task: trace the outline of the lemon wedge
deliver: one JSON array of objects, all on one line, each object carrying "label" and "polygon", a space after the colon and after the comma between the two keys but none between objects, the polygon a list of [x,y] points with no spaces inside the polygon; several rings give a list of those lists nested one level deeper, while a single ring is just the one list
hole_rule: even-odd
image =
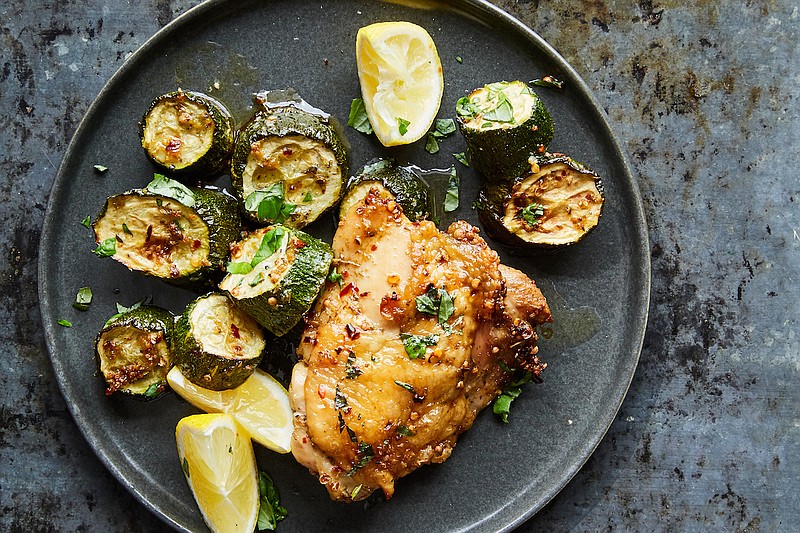
[{"label": "lemon wedge", "polygon": [[443,79],[441,62],[432,38],[424,28],[409,22],[382,22],[359,28],[356,40],[356,61],[361,90],[366,112],[376,136],[385,147],[412,143],[424,136],[431,126],[439,109],[443,92]]},{"label": "lemon wedge", "polygon": [[293,417],[287,390],[274,378],[267,373],[257,369],[254,374],[241,385],[233,389],[221,391],[214,391],[202,388],[189,381],[175,365],[168,374],[167,380],[171,388],[178,394],[194,406],[209,413],[227,413],[233,416],[243,427],[254,441],[278,453],[289,453],[293,426]]},{"label": "lemon wedge", "polygon": [[231,416],[226,414],[201,414],[183,418],[178,423],[176,430],[178,453],[185,476],[206,524],[214,533],[253,532],[257,523],[259,508],[259,493],[257,468],[252,444],[248,436]]}]

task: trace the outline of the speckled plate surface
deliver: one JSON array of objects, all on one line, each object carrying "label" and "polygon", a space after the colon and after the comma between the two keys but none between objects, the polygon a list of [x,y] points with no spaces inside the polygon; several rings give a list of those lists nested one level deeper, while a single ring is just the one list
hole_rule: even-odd
[{"label": "speckled plate surface", "polygon": [[[293,86],[310,102],[346,122],[351,99],[360,95],[353,52],[357,28],[376,21],[408,20],[424,26],[434,38],[443,64],[445,88],[440,117],[452,116],[455,101],[476,86],[503,79],[531,80],[550,73],[565,81],[565,90],[537,89],[555,119],[556,135],[550,149],[565,152],[594,168],[604,179],[608,204],[599,228],[573,249],[544,257],[517,256],[491,242],[506,262],[527,272],[538,282],[550,302],[556,322],[541,343],[541,356],[550,363],[543,385],[529,386],[513,406],[510,425],[501,424],[489,411],[481,414],[445,464],[425,467],[398,482],[393,500],[346,506],[330,501],[323,487],[290,457],[257,449],[258,464],[273,475],[290,516],[279,525],[282,531],[352,530],[417,531],[501,530],[515,527],[553,498],[586,461],[615,417],[635,370],[644,334],[649,297],[650,269],[646,229],[638,190],[604,112],[568,63],[530,29],[491,5],[479,0],[387,3],[363,0],[246,2],[223,0],[207,2],[183,15],[152,38],[115,74],[90,108],[68,148],[52,190],[40,248],[40,297],[47,341],[55,372],[75,419],[94,450],[115,476],[152,510],[180,530],[204,530],[203,523],[182,474],[175,449],[174,428],[179,419],[197,411],[172,394],[147,404],[120,397],[105,397],[92,354],[95,335],[118,302],[128,305],[150,294],[155,304],[180,312],[194,295],[130,272],[112,260],[93,256],[93,233],[79,223],[87,215],[96,216],[107,196],[147,184],[154,171],[138,145],[137,122],[153,97],[178,87],[208,92],[227,104],[240,124],[250,113],[252,92]],[[445,140],[438,155],[425,152],[423,142],[388,151],[374,139],[347,128],[354,169],[375,156],[390,156],[428,168],[454,165],[452,154],[465,149],[458,134]],[[442,222],[460,218],[478,224],[472,208],[480,182],[472,170],[457,164],[462,181],[460,210]],[[88,284],[96,295],[89,311],[81,313],[70,307],[79,288]],[[330,216],[309,229],[328,240],[335,226]],[[73,322],[71,329],[55,325],[60,317]],[[102,175],[92,170],[95,163],[109,167]],[[215,184],[230,187],[227,176]]]}]

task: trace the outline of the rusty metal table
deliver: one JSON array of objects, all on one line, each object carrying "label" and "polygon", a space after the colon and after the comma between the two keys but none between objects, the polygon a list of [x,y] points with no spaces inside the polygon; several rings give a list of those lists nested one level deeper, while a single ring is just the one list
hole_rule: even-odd
[{"label": "rusty metal table", "polygon": [[[639,368],[618,417],[591,459],[555,500],[522,527],[523,531],[664,530],[791,531],[800,523],[800,391],[800,339],[798,321],[800,314],[800,120],[797,101],[800,78],[798,6],[788,0],[733,2],[497,0],[497,4],[537,31],[577,69],[605,108],[632,163],[645,203],[652,249],[653,283],[649,325]],[[82,115],[104,83],[133,51],[162,26],[196,3],[190,0],[110,1],[103,5],[85,0],[7,0],[0,5],[0,249],[0,389],[0,531],[156,531],[166,528],[109,475],[77,430],[54,379],[41,332],[36,285],[37,246],[47,198],[59,161]]]}]

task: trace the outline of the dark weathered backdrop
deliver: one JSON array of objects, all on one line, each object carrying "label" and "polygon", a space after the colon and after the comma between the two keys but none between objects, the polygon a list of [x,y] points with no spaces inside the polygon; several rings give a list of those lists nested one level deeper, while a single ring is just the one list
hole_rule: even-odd
[{"label": "dark weathered backdrop", "polygon": [[[615,423],[589,462],[563,492],[523,528],[533,530],[651,529],[788,531],[800,524],[800,391],[800,338],[798,334],[800,263],[800,124],[797,100],[800,79],[798,9],[791,0],[728,2],[700,1],[504,0],[495,2],[537,31],[573,64],[605,107],[630,158],[644,197],[652,244],[653,286],[650,321],[639,370]],[[0,6],[0,343],[0,531],[153,531],[165,528],[109,475],[78,432],[55,383],[41,333],[36,287],[37,244],[48,194],[58,163],[82,115],[109,76],[155,31],[197,2],[191,0],[124,2],[6,0]]]}]

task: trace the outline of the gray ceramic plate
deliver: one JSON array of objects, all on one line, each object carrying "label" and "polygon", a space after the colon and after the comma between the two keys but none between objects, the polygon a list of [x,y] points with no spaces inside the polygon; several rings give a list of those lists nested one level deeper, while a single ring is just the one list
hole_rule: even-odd
[{"label": "gray ceramic plate", "polygon": [[[310,102],[346,122],[351,99],[359,95],[353,44],[358,27],[381,20],[410,20],[431,32],[441,56],[446,84],[440,117],[452,116],[455,101],[471,88],[502,79],[530,80],[551,73],[564,81],[566,90],[538,89],[557,124],[552,146],[595,168],[605,179],[607,206],[599,228],[572,250],[538,259],[501,253],[504,260],[535,277],[551,303],[556,321],[540,352],[550,364],[543,385],[529,386],[513,406],[510,425],[501,424],[489,411],[480,415],[473,429],[462,436],[452,457],[442,465],[424,467],[398,483],[395,498],[368,506],[333,504],[317,481],[288,456],[257,450],[259,466],[273,474],[290,515],[280,526],[281,531],[356,530],[411,531],[508,529],[521,523],[554,497],[589,457],[614,418],[633,376],[643,339],[649,295],[649,254],[640,196],[603,110],[571,67],[536,34],[500,10],[480,0],[386,3],[365,0],[248,2],[221,0],[208,2],[186,13],[151,39],[114,75],[91,107],[68,148],[52,190],[40,250],[40,296],[47,341],[56,374],[75,419],[94,450],[116,477],[154,512],[178,529],[203,530],[203,524],[175,456],[174,429],[178,419],[197,411],[173,395],[148,404],[105,395],[93,361],[93,339],[117,301],[127,305],[151,294],[155,303],[179,313],[193,295],[132,273],[114,261],[93,256],[93,233],[79,224],[86,215],[96,216],[107,196],[146,184],[154,172],[138,145],[137,122],[153,97],[179,87],[210,92],[230,107],[240,122],[248,116],[252,92],[293,86]],[[458,134],[444,141],[438,155],[427,154],[422,143],[389,151],[374,140],[348,128],[354,169],[375,156],[389,155],[427,168],[454,165],[451,154],[465,150]],[[471,205],[477,195],[478,176],[461,165],[461,209],[454,215],[478,224]],[[80,313],[71,308],[77,289],[88,284],[96,296],[88,312]],[[311,231],[329,239],[333,228],[332,217],[315,224]],[[75,323],[71,329],[55,325],[59,317]],[[93,171],[95,163],[110,168],[102,176]],[[224,176],[217,185],[230,185]]]}]

